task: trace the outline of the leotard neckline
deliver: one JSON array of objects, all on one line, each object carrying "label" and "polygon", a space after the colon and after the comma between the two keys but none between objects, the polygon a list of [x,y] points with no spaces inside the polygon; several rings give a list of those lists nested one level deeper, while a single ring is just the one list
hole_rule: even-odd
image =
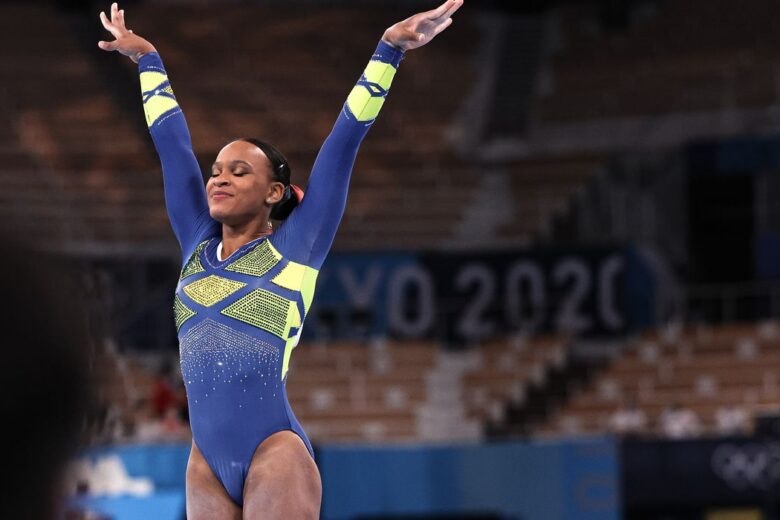
[{"label": "leotard neckline", "polygon": [[214,242],[220,238],[218,237],[214,237],[208,240],[205,250],[205,259],[212,268],[221,268],[229,262],[236,259],[258,244],[263,240],[267,239],[271,235],[269,234],[252,240],[248,242],[240,247],[226,258],[221,260],[219,257],[222,250],[222,240],[219,240],[215,247]]}]

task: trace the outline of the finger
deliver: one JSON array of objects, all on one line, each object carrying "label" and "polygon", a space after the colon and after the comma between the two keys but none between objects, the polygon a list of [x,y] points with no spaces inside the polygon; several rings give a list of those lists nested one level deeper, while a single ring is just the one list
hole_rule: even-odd
[{"label": "finger", "polygon": [[453,5],[448,8],[443,15],[438,18],[442,19],[445,19],[451,17],[463,4],[463,0],[454,0]]},{"label": "finger", "polygon": [[425,40],[425,34],[423,33],[419,33],[413,30],[407,30],[405,34],[405,38],[409,41],[412,41],[421,42]]},{"label": "finger", "polygon": [[102,24],[106,30],[110,31],[111,29],[111,25],[104,12],[102,10],[99,14],[99,18]]},{"label": "finger", "polygon": [[118,23],[117,22],[119,9],[118,8],[118,4],[115,2],[111,4],[110,14],[111,12],[111,22],[114,24]]},{"label": "finger", "polygon": [[124,9],[118,11],[117,16],[117,23],[122,29],[126,29],[124,13]]},{"label": "finger", "polygon": [[451,18],[447,18],[444,22],[436,27],[434,31],[434,36],[439,34],[453,23],[453,19]]},{"label": "finger", "polygon": [[100,19],[105,29],[111,33],[115,38],[120,38],[121,33],[108,19],[104,12],[100,12]]},{"label": "finger", "polygon": [[451,7],[455,0],[447,0],[444,4],[433,10],[426,13],[426,17],[432,20],[440,17]]},{"label": "finger", "polygon": [[117,41],[111,42],[103,41],[99,41],[98,44],[99,48],[106,51],[113,51],[117,49],[118,45]]}]

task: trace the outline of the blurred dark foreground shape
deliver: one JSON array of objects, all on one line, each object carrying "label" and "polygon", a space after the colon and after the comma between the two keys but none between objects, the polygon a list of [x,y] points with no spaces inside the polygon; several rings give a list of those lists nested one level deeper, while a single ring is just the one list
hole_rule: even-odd
[{"label": "blurred dark foreground shape", "polygon": [[74,266],[62,258],[35,252],[3,232],[4,249],[0,258],[0,328],[2,332],[3,360],[0,378],[0,408],[5,436],[3,466],[6,470],[6,483],[0,508],[0,518],[33,520],[59,518],[61,478],[67,460],[84,439],[91,396],[88,356],[90,334],[85,293]]}]

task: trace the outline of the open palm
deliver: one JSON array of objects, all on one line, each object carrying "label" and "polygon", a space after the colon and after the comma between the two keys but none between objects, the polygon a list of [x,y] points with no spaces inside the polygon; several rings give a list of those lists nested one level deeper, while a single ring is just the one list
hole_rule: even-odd
[{"label": "open palm", "polygon": [[104,12],[100,12],[100,19],[105,29],[110,32],[115,39],[114,41],[102,41],[98,42],[99,47],[106,51],[116,51],[128,57],[132,60],[137,63],[139,58],[144,54],[156,51],[150,42],[139,36],[134,34],[133,31],[126,28],[124,14],[124,10],[120,10],[117,3],[112,3],[110,12],[111,16],[110,21]]}]

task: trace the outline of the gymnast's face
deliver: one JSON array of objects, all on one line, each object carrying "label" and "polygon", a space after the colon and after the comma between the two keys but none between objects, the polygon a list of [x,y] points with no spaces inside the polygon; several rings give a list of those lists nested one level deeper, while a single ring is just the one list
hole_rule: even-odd
[{"label": "gymnast's face", "polygon": [[281,182],[274,181],[271,172],[271,164],[264,152],[254,145],[245,141],[235,141],[225,146],[219,153],[212,167],[212,173],[206,186],[210,216],[221,223],[229,225],[240,225],[259,218],[263,224],[268,220],[272,206],[280,200],[283,194],[284,186]]}]

